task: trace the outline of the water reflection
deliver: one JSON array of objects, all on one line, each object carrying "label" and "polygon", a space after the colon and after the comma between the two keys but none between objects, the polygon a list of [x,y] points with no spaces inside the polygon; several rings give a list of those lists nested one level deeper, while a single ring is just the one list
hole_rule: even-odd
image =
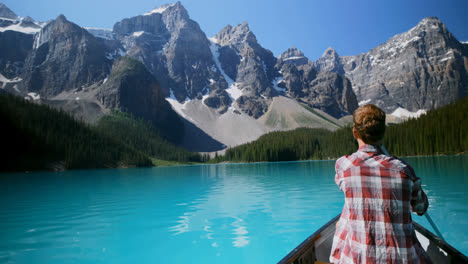
[{"label": "water reflection", "polygon": [[[321,224],[327,221],[327,215],[333,216],[333,212],[324,215],[313,213],[326,207],[335,206],[338,213],[340,206],[337,187],[328,191],[330,185],[334,185],[333,180],[333,162],[325,162],[307,163],[252,164],[205,166],[200,170],[200,178],[210,186],[209,190],[201,197],[193,201],[186,201],[183,206],[184,210],[170,230],[175,236],[188,232],[204,232],[203,239],[212,240],[211,246],[217,248],[225,242],[228,236],[232,247],[240,248],[249,246],[253,238],[264,235],[252,228],[262,224],[262,230],[269,232],[283,233],[286,237],[292,233],[305,232],[304,228],[309,228],[308,224],[315,219],[322,219]],[[323,204],[312,197],[319,197],[328,196],[330,192],[338,198],[329,200],[336,204]]]},{"label": "water reflection", "polygon": [[[340,212],[343,204],[343,195],[334,182],[334,162],[309,162],[200,166],[140,169],[80,171],[57,173],[38,173],[3,175],[0,179],[0,263],[187,263],[275,263],[314,231]],[[422,179],[431,200],[430,214],[447,240],[463,252],[467,252],[468,233],[461,231],[466,229],[468,216],[466,187],[468,183],[468,156],[455,157],[413,158],[407,159]],[[425,218],[414,217],[424,225]]]}]

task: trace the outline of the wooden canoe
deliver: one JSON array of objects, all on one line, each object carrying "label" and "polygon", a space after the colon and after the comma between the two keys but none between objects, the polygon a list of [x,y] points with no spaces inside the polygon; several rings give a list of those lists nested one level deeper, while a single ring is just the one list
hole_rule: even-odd
[{"label": "wooden canoe", "polygon": [[[277,263],[282,264],[322,264],[329,263],[329,259],[336,223],[339,219],[339,215],[338,215],[310,236],[280,261]],[[413,223],[415,228],[417,237],[421,244],[435,264],[442,264],[449,263],[451,264],[468,263],[468,257],[463,254],[447,243],[417,223]]]}]

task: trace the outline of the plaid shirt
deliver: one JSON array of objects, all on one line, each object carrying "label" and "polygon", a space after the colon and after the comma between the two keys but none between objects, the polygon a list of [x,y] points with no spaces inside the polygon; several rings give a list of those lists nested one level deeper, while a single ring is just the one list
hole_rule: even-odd
[{"label": "plaid shirt", "polygon": [[342,157],[337,160],[335,167],[336,171],[335,182],[345,194],[345,202],[340,219],[337,224],[331,252],[330,261],[335,264],[346,263],[432,263],[417,239],[413,225],[410,210],[421,215],[427,210],[428,204],[427,197],[421,188],[421,181],[415,174],[412,168],[403,161],[395,157],[385,156],[379,146],[373,145],[364,145],[356,152],[351,155]]}]

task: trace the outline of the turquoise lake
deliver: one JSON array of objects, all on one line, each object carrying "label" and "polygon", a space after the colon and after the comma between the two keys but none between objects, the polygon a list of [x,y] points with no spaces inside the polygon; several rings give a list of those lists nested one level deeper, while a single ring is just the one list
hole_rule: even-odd
[{"label": "turquoise lake", "polygon": [[[312,161],[304,162],[208,165],[134,169],[115,169],[30,173],[0,174],[0,263],[275,263],[316,230],[340,212],[343,204],[343,195],[334,182],[334,161]],[[429,213],[447,241],[464,254],[468,254],[468,156],[420,157],[406,158],[423,182],[423,186],[430,200]],[[414,215],[413,219],[432,231],[425,218]]]}]

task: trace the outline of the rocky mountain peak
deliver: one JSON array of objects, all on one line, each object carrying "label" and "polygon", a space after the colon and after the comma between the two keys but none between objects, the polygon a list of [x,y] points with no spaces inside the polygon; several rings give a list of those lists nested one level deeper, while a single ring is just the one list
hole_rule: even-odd
[{"label": "rocky mountain peak", "polygon": [[219,45],[223,46],[231,44],[233,45],[241,43],[246,43],[252,45],[258,45],[256,37],[250,29],[247,21],[242,23],[237,25],[238,26],[233,27],[229,25],[222,29],[215,37],[216,40]]},{"label": "rocky mountain peak", "polygon": [[309,59],[305,57],[304,53],[295,47],[290,47],[277,58],[281,60],[288,64],[293,64],[297,66],[303,65],[311,63]]},{"label": "rocky mountain peak", "polygon": [[350,80],[358,100],[361,104],[369,102],[377,104],[387,112],[390,113],[401,107],[411,111],[417,111],[421,109],[432,109],[454,101],[468,93],[467,75],[466,57],[463,45],[449,32],[444,24],[437,17],[429,17],[422,20],[414,27],[406,32],[396,35],[368,52],[354,56],[340,57],[327,50],[321,58],[314,63],[315,69],[320,72],[331,71],[346,75]]},{"label": "rocky mountain peak", "polygon": [[15,19],[19,18],[18,17],[16,14],[5,5],[1,3],[0,4],[0,18]]},{"label": "rocky mountain peak", "polygon": [[21,21],[25,22],[29,22],[27,23],[31,22],[31,23],[35,22],[35,20],[29,16],[27,16]]},{"label": "rocky mountain peak", "polygon": [[438,29],[442,26],[445,25],[436,17],[428,17],[423,19],[422,19],[415,28],[418,29],[426,29],[424,30],[433,29]]},{"label": "rocky mountain peak", "polygon": [[45,97],[51,97],[63,92],[90,86],[104,79],[109,71],[110,62],[106,57],[105,48],[103,44],[87,31],[79,26],[67,20],[65,16],[61,15],[56,19],[45,26],[35,36],[34,44],[33,48],[25,62],[24,87],[31,92],[35,92]]},{"label": "rocky mountain peak", "polygon": [[61,14],[56,18],[55,22],[58,23],[67,23],[68,21],[66,17],[64,16],[66,15]]},{"label": "rocky mountain peak", "polygon": [[328,47],[323,54],[322,57],[336,58],[339,57],[338,52],[337,54],[336,50],[331,47]]},{"label": "rocky mountain peak", "polygon": [[61,13],[56,19],[49,23],[40,30],[38,35],[35,37],[34,48],[38,48],[43,44],[49,41],[52,37],[63,33],[68,34],[73,34],[70,32],[76,32],[87,31],[83,29],[77,25],[68,21],[65,16]]},{"label": "rocky mountain peak", "polygon": [[277,58],[281,59],[293,57],[302,57],[304,56],[303,52],[299,50],[295,47],[290,47]]},{"label": "rocky mountain peak", "polygon": [[342,61],[340,57],[336,51],[332,47],[328,47],[322,55],[323,56],[313,63],[315,69],[319,72],[336,72],[339,74],[344,75],[344,73]]}]

